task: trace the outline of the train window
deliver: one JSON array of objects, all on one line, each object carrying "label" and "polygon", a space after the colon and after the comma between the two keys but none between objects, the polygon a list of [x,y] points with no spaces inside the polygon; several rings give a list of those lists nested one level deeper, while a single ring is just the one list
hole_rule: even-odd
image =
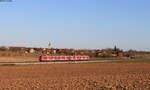
[{"label": "train window", "polygon": [[51,57],[51,59],[54,59],[54,57]]},{"label": "train window", "polygon": [[61,59],[65,59],[65,57],[61,57]]},{"label": "train window", "polygon": [[62,57],[59,57],[59,59],[62,59]]},{"label": "train window", "polygon": [[47,59],[47,57],[43,57],[43,59]]},{"label": "train window", "polygon": [[50,57],[53,59],[55,59],[55,57]]}]

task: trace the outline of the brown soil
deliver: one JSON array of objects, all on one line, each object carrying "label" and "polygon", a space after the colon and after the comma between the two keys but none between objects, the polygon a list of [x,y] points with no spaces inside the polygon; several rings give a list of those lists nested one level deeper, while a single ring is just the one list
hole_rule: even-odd
[{"label": "brown soil", "polygon": [[23,57],[19,56],[21,57],[18,56],[16,57],[0,57],[0,63],[3,62],[38,62],[39,60],[39,58],[37,57]]},{"label": "brown soil", "polygon": [[34,65],[14,66],[0,66],[0,90],[51,90],[150,90],[150,63],[91,63],[87,64],[60,64],[40,65]]}]

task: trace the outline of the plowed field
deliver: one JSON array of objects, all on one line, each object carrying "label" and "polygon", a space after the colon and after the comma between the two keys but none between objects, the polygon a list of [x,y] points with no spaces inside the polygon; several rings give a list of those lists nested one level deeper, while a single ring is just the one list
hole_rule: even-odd
[{"label": "plowed field", "polygon": [[39,65],[32,65],[12,66],[0,66],[0,90],[117,90],[150,90],[150,63],[90,63],[86,64],[59,64]]}]

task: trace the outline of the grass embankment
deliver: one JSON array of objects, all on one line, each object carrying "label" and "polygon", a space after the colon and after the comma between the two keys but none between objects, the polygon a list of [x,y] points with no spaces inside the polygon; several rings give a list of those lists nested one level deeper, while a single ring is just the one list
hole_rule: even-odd
[{"label": "grass embankment", "polygon": [[128,59],[114,58],[93,58],[89,59],[92,61],[103,60],[108,60],[106,61],[110,60],[111,62],[124,63],[133,63],[136,62],[134,63],[139,62],[150,62],[150,58],[144,58],[132,59]]},{"label": "grass embankment", "polygon": [[113,61],[111,62],[124,63],[132,63],[145,62],[150,63],[150,59],[132,59],[130,60],[123,60]]}]

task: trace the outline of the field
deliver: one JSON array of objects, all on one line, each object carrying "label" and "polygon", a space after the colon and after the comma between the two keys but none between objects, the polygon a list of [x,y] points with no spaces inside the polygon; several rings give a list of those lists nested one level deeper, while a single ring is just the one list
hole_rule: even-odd
[{"label": "field", "polygon": [[0,90],[29,90],[117,90],[115,89],[124,90],[150,90],[150,63],[87,63],[85,64],[59,64],[39,65],[29,65],[9,66],[0,66]]},{"label": "field", "polygon": [[21,57],[18,56],[16,57],[0,57],[0,63],[3,62],[35,62],[39,61],[37,57],[23,57],[19,56]]}]

